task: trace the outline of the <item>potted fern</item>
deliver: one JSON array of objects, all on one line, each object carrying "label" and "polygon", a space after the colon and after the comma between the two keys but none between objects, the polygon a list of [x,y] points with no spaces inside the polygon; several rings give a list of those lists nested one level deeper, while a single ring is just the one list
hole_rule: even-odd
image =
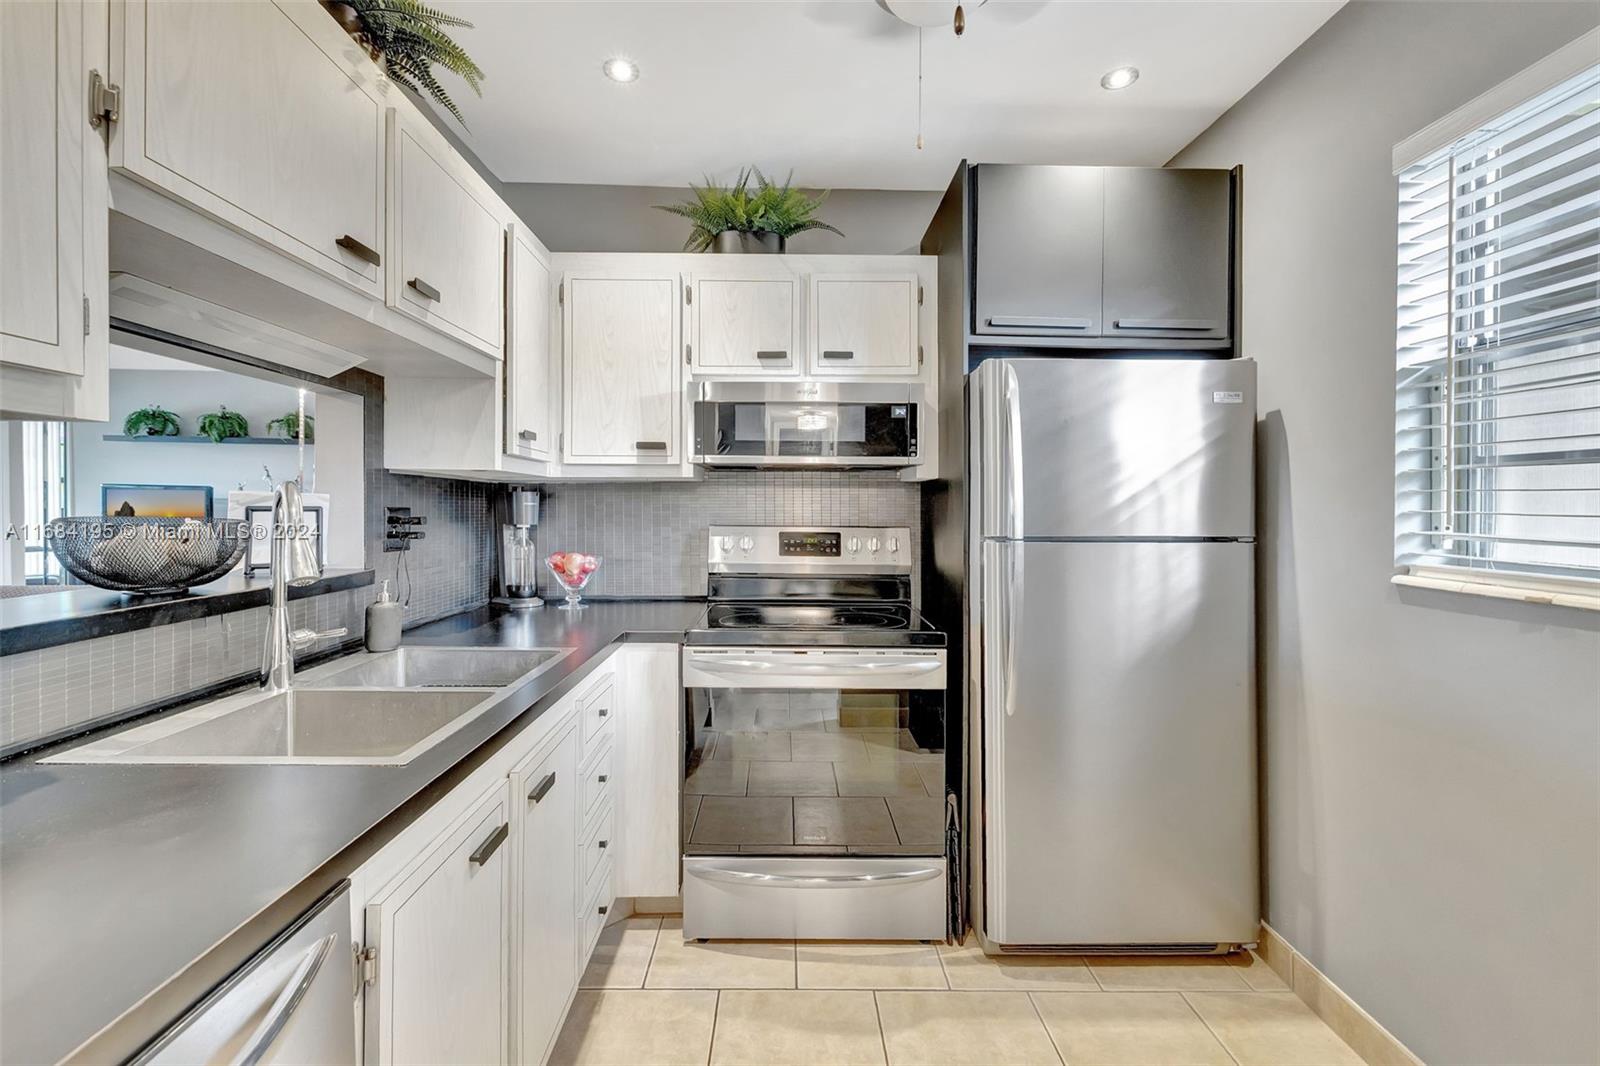
[{"label": "potted fern", "polygon": [[152,405],[135,410],[126,417],[123,425],[124,433],[128,437],[149,436],[178,436],[181,431],[179,419],[176,414],[157,405]]},{"label": "potted fern", "polygon": [[[685,251],[746,252],[783,253],[788,236],[812,230],[824,230],[843,236],[838,229],[814,217],[827,192],[812,197],[793,187],[789,178],[781,186],[768,180],[757,168],[742,169],[733,183],[723,186],[707,178],[704,185],[690,185],[691,198],[683,203],[656,206],[661,210],[689,220],[692,229],[685,243]],[[757,188],[750,189],[753,176]]]},{"label": "potted fern", "polygon": [[724,186],[707,177],[704,185],[690,184],[690,199],[681,203],[657,206],[657,208],[690,221],[691,229],[684,246],[685,251],[700,252],[712,250],[720,252],[743,252],[756,231],[752,197],[749,189],[750,171],[744,168],[732,184]]},{"label": "potted fern", "polygon": [[752,198],[756,232],[771,251],[784,252],[788,238],[798,233],[820,230],[843,236],[839,229],[816,218],[815,214],[828,196],[826,189],[814,197],[792,186],[792,172],[781,185],[771,182],[757,167],[754,171],[758,187]]},{"label": "potted fern", "polygon": [[478,96],[482,96],[480,83],[486,76],[465,50],[444,31],[448,28],[472,28],[473,23],[413,0],[323,0],[323,4],[345,31],[377,62],[381,62],[392,80],[418,94],[430,96],[465,128],[462,114],[432,70],[436,65],[461,77]]},{"label": "potted fern", "polygon": [[302,425],[304,443],[314,443],[314,416],[305,416],[303,423],[300,414],[296,411],[291,411],[280,417],[269,421],[266,426],[269,433],[281,430],[283,436],[290,440],[298,441],[302,439]]},{"label": "potted fern", "polygon": [[209,438],[215,443],[220,443],[227,439],[245,437],[249,435],[248,422],[242,414],[228,409],[223,404],[219,411],[202,415],[199,420],[198,427],[200,434]]}]

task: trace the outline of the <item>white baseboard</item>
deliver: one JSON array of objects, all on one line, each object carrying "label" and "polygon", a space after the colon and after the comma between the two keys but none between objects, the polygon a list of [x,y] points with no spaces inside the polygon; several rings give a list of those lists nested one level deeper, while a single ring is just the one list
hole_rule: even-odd
[{"label": "white baseboard", "polygon": [[1284,980],[1302,1001],[1371,1066],[1424,1066],[1419,1058],[1274,930],[1263,921],[1257,953],[1266,964]]}]

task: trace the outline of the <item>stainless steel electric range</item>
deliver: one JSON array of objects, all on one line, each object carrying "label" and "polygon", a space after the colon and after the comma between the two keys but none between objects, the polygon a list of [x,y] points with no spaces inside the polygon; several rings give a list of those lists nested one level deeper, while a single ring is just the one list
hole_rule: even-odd
[{"label": "stainless steel electric range", "polygon": [[708,556],[708,612],[686,636],[682,677],[686,690],[683,925],[686,938],[941,939],[947,937],[955,803],[946,782],[945,637],[928,626],[911,603],[912,544],[908,529],[793,527],[711,527]]}]

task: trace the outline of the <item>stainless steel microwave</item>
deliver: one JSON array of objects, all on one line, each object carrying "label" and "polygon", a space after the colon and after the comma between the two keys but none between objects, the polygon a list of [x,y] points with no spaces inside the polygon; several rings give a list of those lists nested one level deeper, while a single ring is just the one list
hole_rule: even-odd
[{"label": "stainless steel microwave", "polygon": [[918,425],[922,410],[922,386],[911,385],[803,382],[772,383],[704,382],[694,406],[695,461],[705,466],[878,468],[904,467],[919,464]]}]

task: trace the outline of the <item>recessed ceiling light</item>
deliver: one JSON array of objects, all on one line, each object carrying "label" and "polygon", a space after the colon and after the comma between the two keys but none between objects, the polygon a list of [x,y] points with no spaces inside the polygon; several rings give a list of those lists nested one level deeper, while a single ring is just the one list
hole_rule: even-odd
[{"label": "recessed ceiling light", "polygon": [[1129,87],[1138,80],[1140,73],[1137,68],[1130,66],[1124,66],[1112,70],[1103,75],[1099,82],[1103,89],[1115,91]]},{"label": "recessed ceiling light", "polygon": [[639,70],[636,64],[624,57],[614,57],[605,61],[602,68],[605,75],[612,80],[621,83],[631,83],[639,78]]}]

